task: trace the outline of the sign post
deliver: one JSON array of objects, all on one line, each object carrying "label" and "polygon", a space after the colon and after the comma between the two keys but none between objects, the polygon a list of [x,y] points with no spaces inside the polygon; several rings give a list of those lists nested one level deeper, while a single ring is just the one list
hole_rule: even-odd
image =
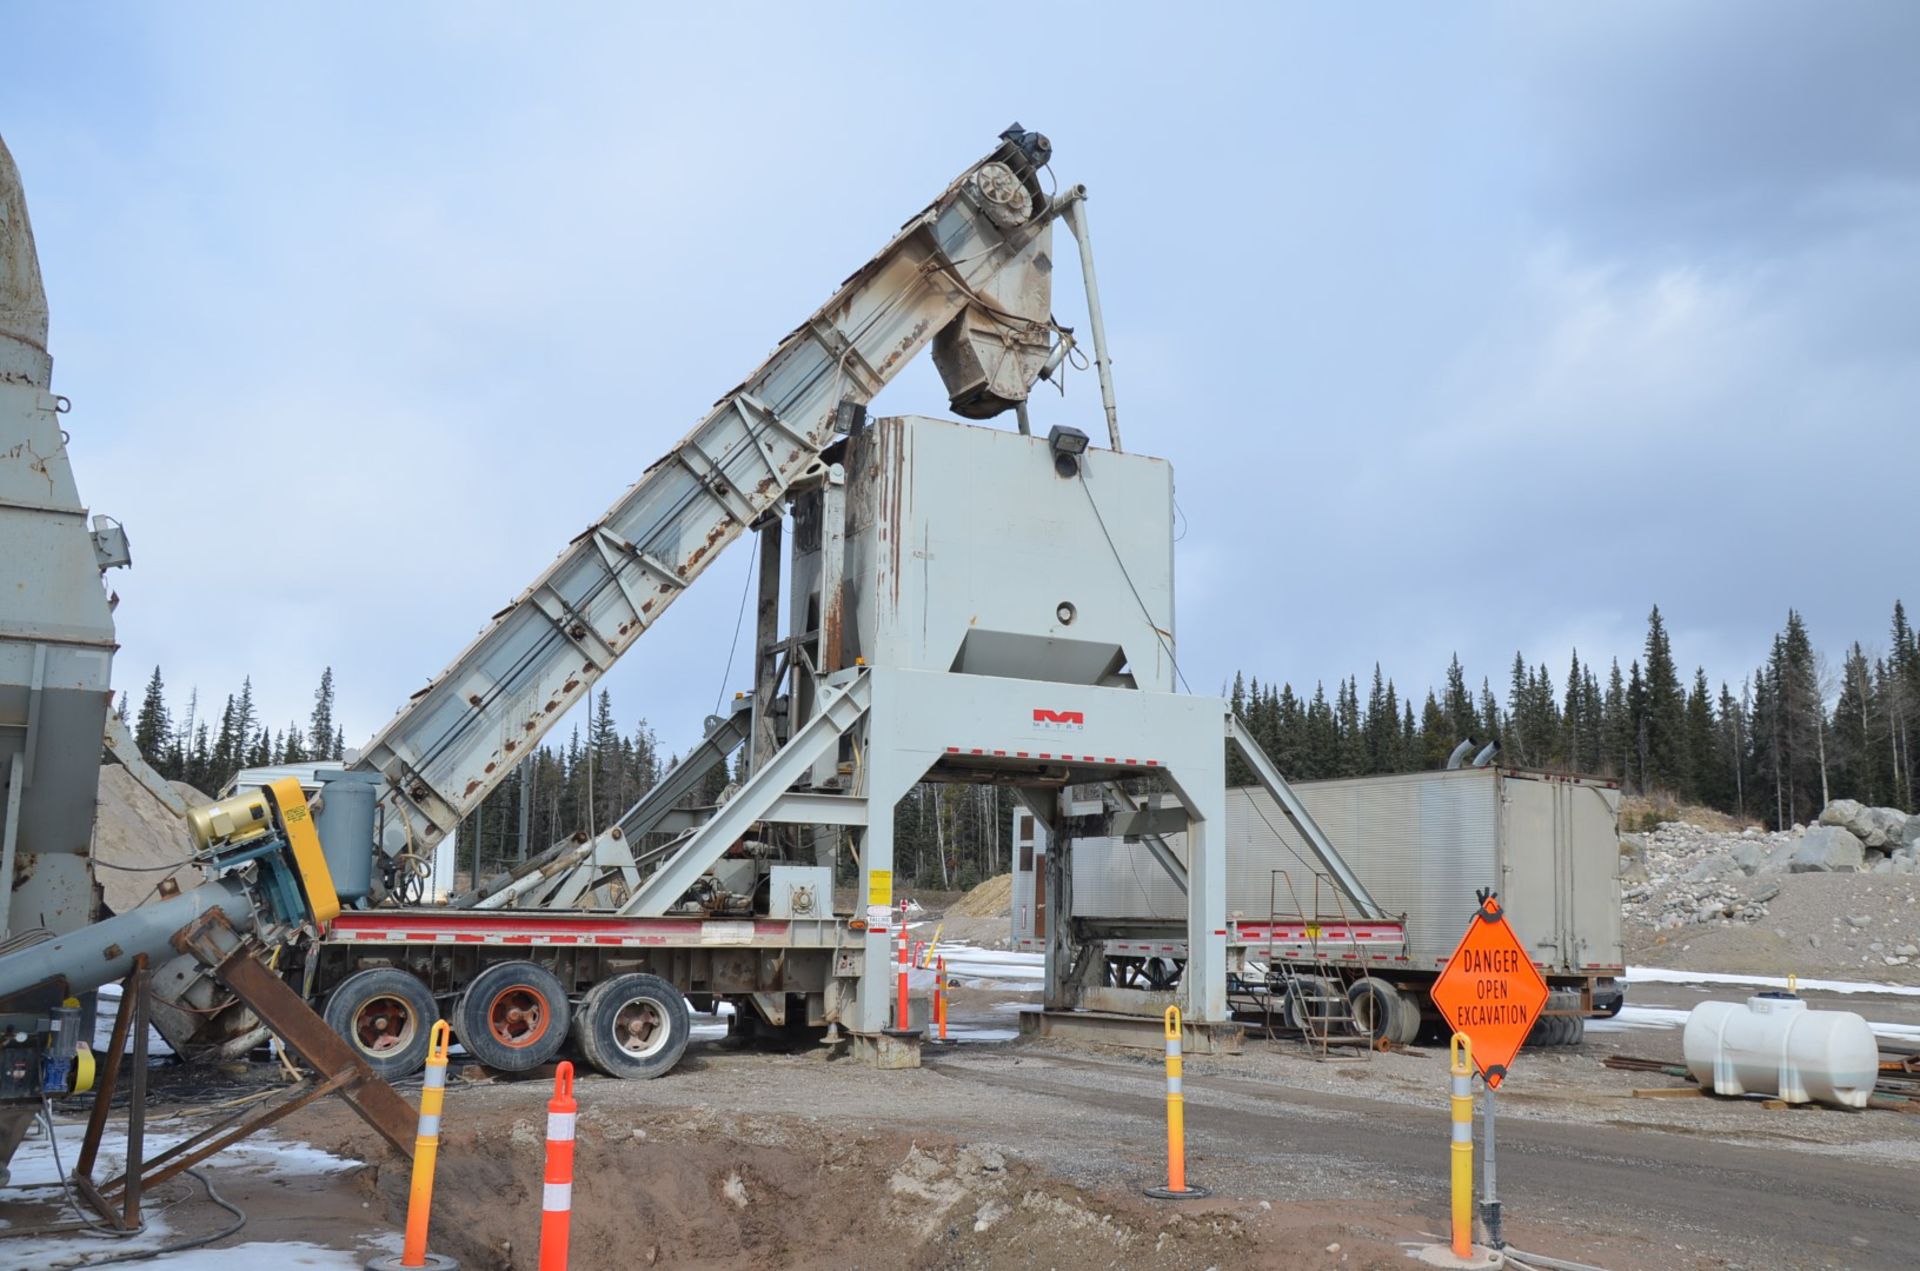
[{"label": "sign post", "polygon": [[1537,1023],[1549,998],[1549,987],[1509,924],[1497,898],[1489,891],[1481,894],[1480,903],[1457,949],[1431,990],[1432,1000],[1455,1034],[1468,1039],[1467,1051],[1485,1084],[1485,1181],[1483,1216],[1489,1241],[1496,1250],[1503,1245],[1495,1169],[1495,1099],[1522,1044]]}]

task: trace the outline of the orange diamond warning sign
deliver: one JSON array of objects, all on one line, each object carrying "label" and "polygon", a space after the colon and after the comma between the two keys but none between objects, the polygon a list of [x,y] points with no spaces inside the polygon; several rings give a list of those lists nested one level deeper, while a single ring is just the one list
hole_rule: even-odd
[{"label": "orange diamond warning sign", "polygon": [[1473,1060],[1490,1088],[1498,1088],[1517,1052],[1538,1019],[1550,993],[1546,983],[1507,922],[1496,898],[1484,897],[1456,951],[1431,990],[1431,998],[1454,1031],[1469,1036]]}]

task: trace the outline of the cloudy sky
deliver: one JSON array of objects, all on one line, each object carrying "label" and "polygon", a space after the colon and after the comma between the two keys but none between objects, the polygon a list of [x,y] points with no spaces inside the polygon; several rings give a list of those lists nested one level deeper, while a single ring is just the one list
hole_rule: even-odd
[{"label": "cloudy sky", "polygon": [[[1051,134],[1060,180],[1086,182],[1127,443],[1176,464],[1181,659],[1196,689],[1216,688],[1238,668],[1308,686],[1380,663],[1404,686],[1424,691],[1453,653],[1499,687],[1516,648],[1534,662],[1636,654],[1650,603],[1668,613],[1679,660],[1738,682],[1795,605],[1826,652],[1883,643],[1892,599],[1920,604],[1920,6],[1896,2],[1552,5],[1181,7],[736,6],[719,18],[625,6],[327,5],[307,19],[264,6],[14,6],[0,124],[25,178],[53,313],[52,344],[82,496],[129,526],[136,567],[117,573],[120,683],[135,690],[157,662],[176,693],[225,694],[251,673],[271,723],[304,717],[322,666],[336,668],[350,745],[366,738],[635,477],[1012,119]],[[608,679],[624,724],[646,715],[669,746],[685,745],[720,692],[749,554],[736,547]],[[879,399],[877,411],[941,413],[945,396],[924,362]],[[1086,375],[1038,416],[1099,432],[1097,391]],[[1055,302],[1070,325],[1082,309],[1070,267]]]}]

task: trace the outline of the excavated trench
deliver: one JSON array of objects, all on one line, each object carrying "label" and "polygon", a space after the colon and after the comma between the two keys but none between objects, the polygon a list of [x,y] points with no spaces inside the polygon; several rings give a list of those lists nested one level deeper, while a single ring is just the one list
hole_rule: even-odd
[{"label": "excavated trench", "polygon": [[[1255,1249],[1251,1233],[1231,1215],[1118,1205],[1042,1177],[991,1148],[921,1143],[899,1136],[849,1137],[824,1132],[817,1121],[679,1110],[652,1112],[623,1124],[583,1117],[578,1132],[570,1263],[577,1271],[639,1267],[1168,1267],[1278,1265]],[[522,1116],[447,1135],[437,1173],[430,1247],[473,1271],[536,1267],[545,1121]],[[363,1171],[361,1185],[396,1226],[404,1221],[409,1172],[395,1161]]]}]

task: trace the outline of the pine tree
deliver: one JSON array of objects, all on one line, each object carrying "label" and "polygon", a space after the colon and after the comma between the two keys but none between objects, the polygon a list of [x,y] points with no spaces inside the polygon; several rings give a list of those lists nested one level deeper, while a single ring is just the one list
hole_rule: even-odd
[{"label": "pine tree", "polygon": [[1648,780],[1651,746],[1651,724],[1649,718],[1646,687],[1637,658],[1630,665],[1626,697],[1626,711],[1629,722],[1629,749],[1627,757],[1627,784],[1641,794],[1651,793],[1652,788]]},{"label": "pine tree", "polygon": [[134,729],[134,740],[143,757],[151,764],[163,761],[166,748],[173,739],[173,726],[166,704],[160,668],[156,665],[148,683]]},{"label": "pine tree", "polygon": [[1642,790],[1666,789],[1682,793],[1691,786],[1687,749],[1686,696],[1680,682],[1662,617],[1657,605],[1650,611],[1645,649],[1644,681],[1645,703],[1642,725],[1644,732],[1643,764],[1640,782]]},{"label": "pine tree", "polygon": [[1449,750],[1460,741],[1473,737],[1477,726],[1473,704],[1467,689],[1463,669],[1455,652],[1446,674],[1446,685],[1443,704],[1453,735],[1453,741],[1449,743]]},{"label": "pine tree", "polygon": [[1850,647],[1843,665],[1839,697],[1836,701],[1831,724],[1835,768],[1839,776],[1842,794],[1871,805],[1881,802],[1881,762],[1885,757],[1874,725],[1877,709],[1874,673],[1861,644],[1857,641]]},{"label": "pine tree", "polygon": [[1742,699],[1735,699],[1723,680],[1719,701],[1715,776],[1708,797],[1714,805],[1744,818],[1746,805],[1745,788],[1748,761],[1748,726],[1744,684]]},{"label": "pine tree", "polygon": [[1301,771],[1304,779],[1332,778],[1338,771],[1340,759],[1339,731],[1333,707],[1327,701],[1323,684],[1316,683],[1315,693],[1306,710]]},{"label": "pine tree", "polygon": [[1430,689],[1424,703],[1421,722],[1420,767],[1428,770],[1441,768],[1459,739],[1448,714]]},{"label": "pine tree", "polygon": [[192,786],[206,795],[217,791],[218,783],[213,781],[213,762],[209,744],[209,729],[204,720],[195,725],[191,746],[187,750],[184,779]]},{"label": "pine tree", "polygon": [[229,694],[223,708],[220,724],[209,759],[209,766],[205,775],[209,785],[205,788],[215,794],[223,787],[240,765],[245,739],[237,726],[234,698]]},{"label": "pine tree", "polygon": [[1483,677],[1479,703],[1479,721],[1474,732],[1482,742],[1495,740],[1503,736],[1505,731],[1503,715],[1497,700],[1491,690],[1489,681]]},{"label": "pine tree", "polygon": [[1890,761],[1903,807],[1920,814],[1920,735],[1920,636],[1908,623],[1902,602],[1897,599],[1894,604],[1890,646],[1888,654],[1887,733]]},{"label": "pine tree", "polygon": [[1693,802],[1724,801],[1724,793],[1712,787],[1713,758],[1717,748],[1717,730],[1712,699],[1704,667],[1699,667],[1685,706],[1685,750],[1689,758],[1688,779],[1683,791],[1684,797]]},{"label": "pine tree", "polygon": [[[314,750],[321,752],[330,751],[337,726],[334,716],[335,702],[335,685],[333,672],[329,666],[324,669],[318,685],[314,693],[314,704],[310,716],[307,736],[313,739]],[[323,753],[316,757],[335,759],[340,758],[339,754]]]}]

